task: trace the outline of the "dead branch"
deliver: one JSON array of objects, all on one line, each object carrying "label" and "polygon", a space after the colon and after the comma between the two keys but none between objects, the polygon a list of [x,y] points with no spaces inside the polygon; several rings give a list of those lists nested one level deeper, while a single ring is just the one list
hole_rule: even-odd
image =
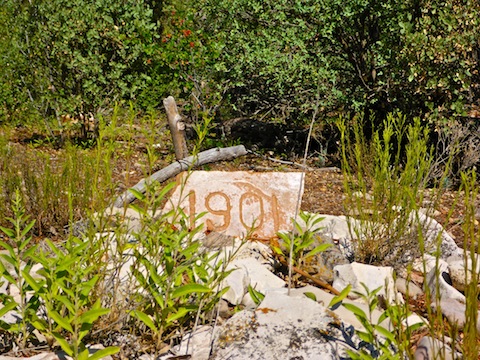
[{"label": "dead branch", "polygon": [[[311,281],[318,286],[328,290],[335,295],[339,295],[340,293],[339,291],[334,288],[329,284],[326,282],[318,278],[314,277],[306,272],[302,270],[297,267],[293,266],[292,270],[295,272]],[[288,266],[288,261],[284,257],[280,255],[276,255],[276,257],[281,264],[285,266]]]},{"label": "dead branch", "polygon": [[[138,192],[145,193],[147,186],[153,182],[156,181],[161,183],[175,176],[181,172],[191,168],[209,163],[221,161],[230,160],[247,154],[246,148],[242,145],[225,148],[216,148],[207,150],[200,153],[196,156],[191,156],[175,162],[156,172],[147,178],[143,179],[132,188]],[[114,203],[115,207],[120,208],[132,202],[135,198],[134,194],[129,190],[127,190],[116,199]]]}]

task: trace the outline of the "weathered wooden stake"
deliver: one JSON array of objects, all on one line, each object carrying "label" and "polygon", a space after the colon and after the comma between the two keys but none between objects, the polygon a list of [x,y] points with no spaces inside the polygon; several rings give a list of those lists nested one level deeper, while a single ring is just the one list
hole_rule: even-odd
[{"label": "weathered wooden stake", "polygon": [[170,96],[163,100],[164,106],[166,110],[169,126],[173,141],[175,152],[176,160],[178,161],[183,159],[188,156],[188,151],[185,138],[185,124],[182,120],[182,118],[179,113],[174,97]]}]

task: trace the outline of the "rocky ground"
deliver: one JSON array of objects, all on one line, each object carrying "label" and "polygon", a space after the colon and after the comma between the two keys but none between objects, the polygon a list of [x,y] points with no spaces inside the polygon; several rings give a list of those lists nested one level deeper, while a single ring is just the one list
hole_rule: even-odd
[{"label": "rocky ground", "polygon": [[[309,159],[307,163],[308,168],[305,172],[305,186],[301,210],[319,214],[344,215],[349,212],[344,206],[343,176],[340,170],[336,167],[321,168],[315,167],[315,159]],[[264,171],[300,171],[301,159],[294,159],[288,162],[281,161],[273,154],[267,155],[251,154],[228,162],[216,163],[203,166],[202,170],[216,170],[237,171],[241,170]],[[457,245],[464,247],[464,234],[461,226],[465,215],[465,209],[462,199],[453,188],[445,191],[439,203],[435,205],[435,212],[432,216],[451,234]],[[132,162],[131,171],[128,177],[125,176],[126,163],[124,158],[120,157],[115,165],[113,179],[118,184],[118,194],[142,179],[145,173],[145,148],[140,144],[130,159]],[[262,317],[268,317],[282,312],[284,304],[275,303],[270,295],[262,306],[252,313],[245,313],[246,320],[250,319],[249,315],[256,314],[261,323],[251,323],[245,324],[241,318],[237,317],[240,322],[239,326],[262,327]],[[320,334],[313,334],[314,338],[328,339],[328,333],[339,337],[338,326],[332,328],[331,318]],[[426,315],[425,308],[425,297],[421,295],[412,301],[410,308],[420,315]],[[169,163],[167,159],[171,149],[159,149],[160,160],[154,169],[160,169]],[[27,151],[39,151],[39,149],[29,147],[25,137],[19,135],[14,140]],[[298,314],[299,319],[306,322],[309,315]],[[413,340],[418,340],[427,333],[418,333]],[[227,355],[218,350],[219,352],[216,358],[223,358]],[[40,151],[61,151],[43,147]],[[301,347],[302,338],[298,338],[298,344],[289,345]],[[306,325],[302,331],[309,332],[310,327]],[[267,325],[271,323],[272,319],[264,320]],[[314,305],[310,303],[305,303],[306,308]],[[318,322],[326,321],[325,318],[318,318]],[[274,297],[280,298],[285,294],[281,293]],[[288,312],[281,316],[287,316],[291,312]],[[166,153],[165,160],[161,155]],[[228,338],[228,327],[225,334]],[[306,280],[302,285],[309,284]],[[418,279],[420,283],[424,279]],[[418,359],[429,359],[427,357]],[[317,296],[322,297],[323,293]]]}]

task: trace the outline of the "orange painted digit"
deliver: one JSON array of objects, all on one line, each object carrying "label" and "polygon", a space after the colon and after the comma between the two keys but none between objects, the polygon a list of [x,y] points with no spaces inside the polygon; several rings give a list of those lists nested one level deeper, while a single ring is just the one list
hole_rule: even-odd
[{"label": "orange painted digit", "polygon": [[190,191],[188,195],[189,207],[189,214],[190,228],[193,229],[195,228],[196,205],[196,198],[194,190]]},{"label": "orange painted digit", "polygon": [[[224,220],[222,225],[216,225],[209,219],[206,220],[206,225],[208,230],[221,231],[227,229],[230,224],[231,218],[231,211],[232,207],[229,199],[227,195],[221,192],[213,192],[208,194],[205,200],[205,207],[210,213],[214,215],[223,216]],[[223,209],[213,209],[211,206],[211,201],[216,195],[223,198],[225,202],[226,209],[222,210]]]},{"label": "orange painted digit", "polygon": [[271,200],[272,212],[274,223],[274,231],[276,234],[279,230],[279,221],[278,202],[277,197],[274,195],[272,195]]},{"label": "orange painted digit", "polygon": [[[255,229],[259,229],[262,227],[264,220],[264,209],[263,200],[261,196],[252,191],[247,191],[241,195],[239,202],[239,212],[240,220],[244,227],[249,231],[253,225]],[[244,213],[243,213],[245,205],[250,205],[254,203],[259,203],[259,214],[257,218],[252,219],[253,223],[247,224],[244,218]]]}]

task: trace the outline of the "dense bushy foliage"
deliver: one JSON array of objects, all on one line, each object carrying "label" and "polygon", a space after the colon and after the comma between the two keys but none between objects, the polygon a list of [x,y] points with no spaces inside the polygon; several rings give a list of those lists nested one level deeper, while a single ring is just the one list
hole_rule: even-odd
[{"label": "dense bushy foliage", "polygon": [[110,2],[105,0],[71,2],[63,0],[21,2],[5,0],[0,12],[1,81],[0,86],[2,116],[25,110],[26,101],[42,114],[57,115],[65,111],[96,111],[110,107],[116,100],[133,99],[142,107],[159,106],[162,98],[171,94],[183,100],[192,109],[215,111],[221,106],[225,118],[238,115],[255,116],[266,120],[302,124],[316,108],[323,119],[344,111],[372,111],[380,118],[394,109],[417,114],[461,114],[479,99],[479,60],[480,6],[477,1],[433,0],[384,1],[368,0],[303,0],[294,2],[283,0],[234,0],[162,1],[146,0]]},{"label": "dense bushy foliage", "polygon": [[206,1],[205,9],[207,21],[205,27],[224,46],[217,66],[223,70],[222,76],[228,78],[230,103],[248,114],[257,112],[277,114],[282,119],[299,120],[306,111],[318,106],[326,113],[333,110],[372,111],[381,117],[396,108],[406,113],[420,113],[449,110],[460,113],[465,103],[472,103],[479,98],[478,84],[479,44],[478,36],[480,7],[476,2],[440,1],[424,1],[326,0],[319,1],[307,0],[294,2],[284,1],[237,0],[233,1]]},{"label": "dense bushy foliage", "polygon": [[9,30],[12,36],[5,46],[12,50],[2,59],[10,64],[11,73],[2,72],[10,91],[23,94],[22,101],[29,99],[34,108],[43,115],[58,115],[64,112],[95,112],[104,107],[110,106],[114,100],[133,99],[149,84],[149,61],[155,41],[157,26],[153,16],[153,10],[142,1],[127,1],[111,2],[106,0],[73,2],[65,0],[46,1],[40,0],[28,2],[7,1],[7,6],[3,15],[9,19]]}]

